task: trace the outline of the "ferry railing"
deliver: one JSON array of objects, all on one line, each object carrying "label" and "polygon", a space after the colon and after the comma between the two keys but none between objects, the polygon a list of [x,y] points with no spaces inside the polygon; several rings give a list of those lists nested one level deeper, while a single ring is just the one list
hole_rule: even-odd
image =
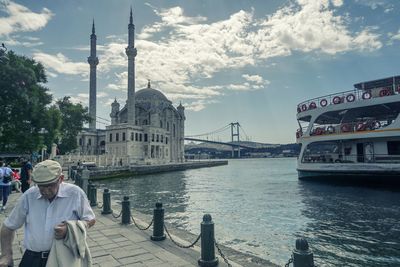
[{"label": "ferry railing", "polygon": [[[227,266],[232,267],[232,265],[227,257],[223,252],[220,244],[217,243],[215,236],[214,223],[210,214],[205,214],[200,225],[200,233],[195,240],[187,245],[184,245],[177,241],[170,233],[165,223],[164,218],[165,212],[161,202],[157,202],[153,211],[153,218],[149,224],[145,227],[140,226],[132,216],[129,197],[124,195],[122,203],[121,201],[122,209],[118,215],[114,214],[111,208],[111,201],[109,189],[105,188],[103,192],[103,203],[101,204],[97,202],[97,190],[95,185],[91,184],[90,183],[88,196],[91,206],[96,206],[103,209],[101,213],[105,215],[111,214],[115,218],[121,218],[121,224],[128,225],[132,223],[140,230],[144,231],[148,230],[153,225],[153,230],[150,239],[153,241],[163,241],[168,236],[172,243],[181,248],[193,248],[200,240],[200,257],[198,260],[198,265],[202,267],[209,267],[218,266],[220,260],[216,256],[216,250]],[[293,250],[288,262],[284,266],[289,266],[292,262],[294,267],[309,267],[314,266],[314,259],[312,251],[309,248],[307,241],[304,239],[297,239],[295,249]],[[164,229],[166,234],[164,234]]]},{"label": "ferry railing", "polygon": [[367,100],[372,98],[388,96],[400,93],[400,87],[395,90],[390,87],[385,87],[383,88],[377,88],[366,90],[361,90],[355,89],[336,93],[318,97],[314,98],[304,101],[297,105],[297,109],[298,113],[300,113],[312,109],[318,108],[325,107],[329,105],[337,105],[343,103],[347,103],[357,101],[362,101]]},{"label": "ferry railing", "polygon": [[363,163],[385,163],[389,164],[391,163],[395,164],[396,163],[400,163],[400,155],[391,155],[385,154],[369,153],[362,155],[347,155],[331,153],[326,153],[324,154],[310,154],[304,155],[302,159],[302,163],[344,163],[348,164]]}]

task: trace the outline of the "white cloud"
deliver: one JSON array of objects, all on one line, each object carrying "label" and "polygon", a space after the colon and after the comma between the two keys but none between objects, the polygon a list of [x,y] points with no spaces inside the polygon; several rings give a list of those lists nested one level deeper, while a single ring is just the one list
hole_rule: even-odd
[{"label": "white cloud", "polygon": [[0,36],[6,36],[18,32],[27,32],[36,31],[41,29],[46,26],[48,22],[54,14],[47,8],[43,8],[40,13],[36,13],[30,10],[26,7],[22,5],[15,3],[11,1],[0,1],[0,11],[1,11],[8,15],[8,16],[0,18]]},{"label": "white cloud", "polygon": [[56,55],[52,55],[40,52],[33,53],[33,58],[37,61],[41,62],[45,67],[53,71],[61,74],[80,75],[84,77],[88,77],[89,68],[87,63],[77,62],[72,62],[65,56],[61,52]]},{"label": "white cloud", "polygon": [[264,83],[264,79],[261,76],[257,75],[253,75],[243,74],[242,77],[248,81],[257,83],[258,84],[262,84]]},{"label": "white cloud", "polygon": [[390,38],[390,40],[393,40],[391,41],[396,40],[400,40],[400,28],[397,33],[393,34],[391,34],[393,33],[389,34]]}]

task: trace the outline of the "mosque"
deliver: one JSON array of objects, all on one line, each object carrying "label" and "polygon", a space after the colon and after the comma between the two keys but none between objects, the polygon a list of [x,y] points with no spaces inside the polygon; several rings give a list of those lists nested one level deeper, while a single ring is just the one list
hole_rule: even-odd
[{"label": "mosque", "polygon": [[128,58],[128,79],[126,104],[123,106],[115,99],[111,106],[110,118],[112,123],[103,129],[96,129],[96,91],[96,72],[99,61],[96,55],[96,41],[95,26],[93,21],[89,56],[88,61],[90,66],[89,99],[89,114],[93,121],[77,136],[78,147],[80,155],[89,156],[108,157],[121,164],[159,164],[184,161],[184,131],[185,115],[184,108],[181,104],[175,108],[170,100],[159,90],[152,88],[149,80],[147,87],[136,92],[135,83],[135,59],[137,52],[135,45],[135,29],[131,8],[128,29],[128,45],[125,50]]}]

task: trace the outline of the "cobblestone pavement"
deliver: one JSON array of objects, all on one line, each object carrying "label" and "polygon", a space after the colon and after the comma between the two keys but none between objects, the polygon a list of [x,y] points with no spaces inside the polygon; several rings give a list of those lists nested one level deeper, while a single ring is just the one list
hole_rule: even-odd
[{"label": "cobblestone pavement", "polygon": [[[169,267],[183,267],[198,266],[197,261],[200,256],[200,248],[196,247],[192,249],[182,249],[173,244],[169,239],[163,241],[155,242],[150,240],[151,230],[142,231],[136,228],[133,224],[129,225],[120,225],[120,219],[115,218],[111,215],[101,215],[101,209],[96,207],[94,210],[96,214],[96,225],[88,230],[88,242],[93,260],[93,266],[98,267],[102,266],[106,267],[121,266],[133,266],[137,267],[146,266]],[[13,245],[14,257],[14,266],[18,266],[23,253],[23,229],[18,229],[16,235]],[[21,193],[14,193],[10,195],[8,207],[0,215],[0,222],[2,223],[7,215],[12,209]],[[116,214],[121,210],[121,206],[114,202],[112,207]],[[175,236],[173,238],[185,245],[191,244]],[[147,223],[135,218],[138,224],[144,227]],[[226,266],[220,258],[220,266]],[[238,264],[232,263],[232,266],[243,266]]]}]

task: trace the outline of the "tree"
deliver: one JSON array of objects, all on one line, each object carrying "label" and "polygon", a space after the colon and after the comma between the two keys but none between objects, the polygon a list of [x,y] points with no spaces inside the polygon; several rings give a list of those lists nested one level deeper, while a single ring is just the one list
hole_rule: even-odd
[{"label": "tree", "polygon": [[56,104],[61,114],[61,132],[60,136],[61,138],[58,146],[62,155],[68,152],[77,148],[77,136],[79,132],[83,130],[83,124],[90,122],[91,119],[89,115],[87,107],[83,107],[80,103],[74,104],[70,101],[70,97],[65,97],[58,100]]},{"label": "tree", "polygon": [[39,148],[43,146],[48,119],[48,107],[51,102],[52,98],[47,89],[43,84],[47,82],[45,71],[43,65],[23,56],[19,56],[11,51],[7,53],[7,60],[0,61],[0,151],[8,152],[27,153],[31,153]]}]

